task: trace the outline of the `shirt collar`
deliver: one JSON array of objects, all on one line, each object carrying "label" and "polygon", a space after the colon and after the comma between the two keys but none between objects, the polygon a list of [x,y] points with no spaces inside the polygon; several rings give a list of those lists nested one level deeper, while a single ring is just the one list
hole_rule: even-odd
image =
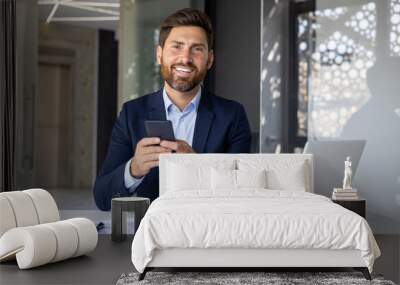
[{"label": "shirt collar", "polygon": [[[183,111],[190,110],[191,106],[193,106],[192,108],[195,110],[197,110],[200,102],[202,90],[202,89],[201,85],[195,96],[185,108]],[[175,106],[175,107],[178,111],[180,109],[178,107],[174,105],[174,104],[170,99],[165,90],[165,88],[163,88],[163,97],[166,114],[168,114],[171,107],[171,106]]]}]

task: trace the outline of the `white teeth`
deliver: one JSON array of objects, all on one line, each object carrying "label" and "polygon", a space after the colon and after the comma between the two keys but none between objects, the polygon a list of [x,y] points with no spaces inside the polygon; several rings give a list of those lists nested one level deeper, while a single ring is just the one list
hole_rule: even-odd
[{"label": "white teeth", "polygon": [[181,67],[176,67],[175,69],[178,71],[190,73],[192,70],[190,69],[185,68]]}]

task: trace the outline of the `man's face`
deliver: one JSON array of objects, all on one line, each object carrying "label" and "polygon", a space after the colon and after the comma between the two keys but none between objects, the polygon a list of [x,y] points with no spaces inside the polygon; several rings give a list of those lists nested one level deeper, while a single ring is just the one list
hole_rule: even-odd
[{"label": "man's face", "polygon": [[213,52],[208,50],[207,38],[205,32],[202,28],[193,26],[184,26],[180,27],[174,27],[171,31],[164,44],[163,48],[159,46],[157,48],[157,61],[161,66],[161,73],[163,78],[167,83],[171,87],[177,91],[182,92],[186,92],[190,91],[200,84],[204,78],[208,69],[211,67],[213,60]]}]

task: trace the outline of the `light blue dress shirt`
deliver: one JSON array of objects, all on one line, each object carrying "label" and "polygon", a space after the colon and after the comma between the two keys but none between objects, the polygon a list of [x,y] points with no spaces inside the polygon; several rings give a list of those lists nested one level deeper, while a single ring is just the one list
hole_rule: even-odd
[{"label": "light blue dress shirt", "polygon": [[[201,92],[202,88],[200,87],[196,95],[191,101],[182,111],[172,102],[164,89],[163,92],[163,98],[166,114],[166,118],[172,122],[175,138],[177,139],[186,141],[192,147],[194,132],[195,124],[197,116],[197,112],[201,97]],[[130,167],[132,158],[126,164],[125,168],[124,177],[124,183],[126,188],[128,188],[130,193],[134,193],[135,189],[139,186],[142,181],[144,177],[138,179],[133,177],[130,173]]]}]

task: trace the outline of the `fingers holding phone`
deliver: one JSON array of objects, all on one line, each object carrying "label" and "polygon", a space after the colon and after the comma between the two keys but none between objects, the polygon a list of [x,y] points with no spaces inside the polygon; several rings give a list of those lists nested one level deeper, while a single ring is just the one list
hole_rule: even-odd
[{"label": "fingers holding phone", "polygon": [[160,146],[170,149],[177,153],[195,153],[195,152],[192,148],[186,141],[182,140],[169,141],[167,140],[162,140],[160,144]]},{"label": "fingers holding phone", "polygon": [[132,176],[136,178],[140,178],[147,174],[151,169],[158,166],[159,160],[159,155],[162,153],[171,153],[171,149],[161,146],[160,145],[160,139],[156,137],[147,137],[149,138],[144,138],[138,142],[136,148],[135,153],[131,161],[130,170]]},{"label": "fingers holding phone", "polygon": [[133,177],[140,178],[147,174],[151,169],[158,166],[159,160],[159,155],[162,153],[169,153],[173,152],[180,153],[195,153],[188,143],[182,140],[176,140],[174,135],[172,123],[171,121],[152,121],[148,120],[144,122],[146,131],[148,137],[144,138],[137,144],[134,156],[131,162],[131,174]]}]

